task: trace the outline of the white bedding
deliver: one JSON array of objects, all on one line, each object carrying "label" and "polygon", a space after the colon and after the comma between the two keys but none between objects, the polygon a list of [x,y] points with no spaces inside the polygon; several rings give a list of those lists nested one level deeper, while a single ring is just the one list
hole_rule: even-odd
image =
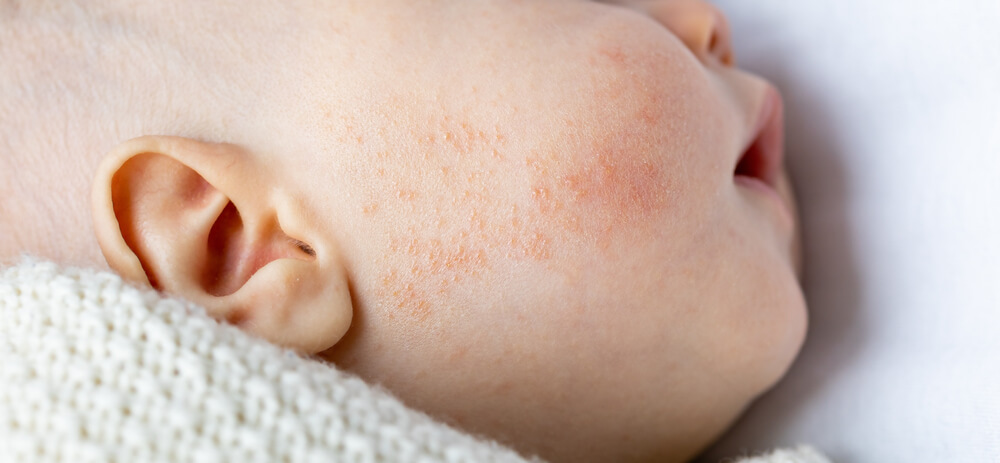
[{"label": "white bedding", "polygon": [[[327,365],[279,348],[229,325],[216,322],[197,306],[125,284],[120,277],[109,273],[60,267],[52,263],[28,259],[16,266],[0,269],[0,462],[65,463],[161,462],[166,463],[216,462],[473,463],[528,463],[512,451],[490,441],[465,434],[404,405],[382,389]],[[742,460],[738,463],[830,463],[809,447],[796,447]]]},{"label": "white bedding", "polygon": [[805,285],[811,312],[811,327],[805,349],[785,380],[753,407],[705,461],[751,449],[808,441],[839,462],[1000,462],[1000,72],[1000,2],[993,0],[754,0],[716,0],[732,21],[739,63],[777,82],[787,100],[789,164],[802,201],[807,257]]}]

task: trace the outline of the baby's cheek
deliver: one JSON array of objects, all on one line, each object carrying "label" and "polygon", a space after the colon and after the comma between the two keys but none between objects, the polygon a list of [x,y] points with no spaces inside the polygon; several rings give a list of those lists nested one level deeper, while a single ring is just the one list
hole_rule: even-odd
[{"label": "baby's cheek", "polygon": [[502,125],[478,123],[473,119],[450,116],[430,117],[428,123],[416,126],[407,135],[406,150],[388,149],[377,151],[364,166],[352,175],[370,185],[363,193],[356,216],[379,233],[369,238],[380,248],[376,267],[379,273],[375,295],[385,317],[403,322],[437,326],[433,321],[454,308],[467,308],[483,301],[468,299],[473,294],[489,294],[491,285],[496,285],[496,268],[509,268],[509,263],[521,261],[544,262],[553,256],[553,244],[548,233],[538,225],[532,205],[523,198],[524,172],[508,144],[509,132]]},{"label": "baby's cheek", "polygon": [[533,180],[532,197],[536,209],[543,221],[555,221],[571,241],[586,241],[605,249],[622,233],[648,232],[669,203],[669,188],[663,166],[643,154],[630,151],[635,148],[625,140],[616,138],[595,143],[573,163],[552,168],[558,173],[553,173],[542,166]]},{"label": "baby's cheek", "polygon": [[[679,169],[679,156],[671,150],[681,141],[669,135],[670,129],[664,127],[664,106],[670,104],[660,93],[646,91],[642,78],[631,72],[617,72],[587,88],[589,103],[575,108],[575,113],[565,118],[562,129],[528,159],[534,205],[543,220],[555,221],[572,240],[585,240],[603,249],[626,233],[631,234],[653,232],[666,210],[672,206],[676,185],[673,177]],[[616,52],[598,51],[599,57],[615,66],[627,58]]]}]

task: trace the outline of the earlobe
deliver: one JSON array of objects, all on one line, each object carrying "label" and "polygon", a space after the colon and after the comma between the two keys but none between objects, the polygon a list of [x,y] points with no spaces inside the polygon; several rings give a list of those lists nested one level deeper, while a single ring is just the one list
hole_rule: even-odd
[{"label": "earlobe", "polygon": [[93,190],[92,207],[98,241],[111,267],[133,282],[148,283],[156,289],[200,303],[217,319],[229,321],[273,342],[312,354],[332,347],[346,332],[354,314],[345,270],[336,251],[335,243],[326,242],[301,219],[305,214],[278,188],[259,188],[270,180],[267,169],[258,168],[249,154],[236,145],[211,144],[183,138],[150,136],[130,140],[116,147],[100,165]]}]

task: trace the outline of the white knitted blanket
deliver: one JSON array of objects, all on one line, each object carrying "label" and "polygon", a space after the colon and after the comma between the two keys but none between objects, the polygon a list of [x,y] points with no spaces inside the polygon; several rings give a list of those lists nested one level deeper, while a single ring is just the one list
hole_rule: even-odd
[{"label": "white knitted blanket", "polygon": [[[129,286],[114,274],[60,267],[52,263],[26,259],[19,265],[0,270],[0,462],[505,462],[523,462],[527,460],[498,444],[459,432],[403,405],[387,392],[321,362],[302,357],[210,319],[200,307]],[[742,463],[825,463],[826,459],[805,446],[746,460]]]}]

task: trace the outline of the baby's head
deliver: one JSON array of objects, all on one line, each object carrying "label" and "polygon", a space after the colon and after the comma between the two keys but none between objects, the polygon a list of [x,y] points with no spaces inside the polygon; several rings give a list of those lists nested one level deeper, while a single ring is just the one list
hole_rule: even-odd
[{"label": "baby's head", "polygon": [[673,460],[689,457],[723,431],[751,400],[777,382],[794,358],[805,331],[805,307],[797,279],[795,207],[782,168],[781,100],[767,82],[733,68],[726,20],[701,0],[593,2],[580,0],[412,0],[209,2],[188,0],[188,10],[172,2],[107,12],[93,27],[115,27],[105,38],[103,58],[117,65],[96,85],[122,89],[120,99],[106,105],[120,143],[100,162],[93,188],[92,213],[102,250],[112,268],[129,278],[203,304],[213,315],[280,344],[322,357],[392,391],[407,403],[465,429],[557,461]]}]

